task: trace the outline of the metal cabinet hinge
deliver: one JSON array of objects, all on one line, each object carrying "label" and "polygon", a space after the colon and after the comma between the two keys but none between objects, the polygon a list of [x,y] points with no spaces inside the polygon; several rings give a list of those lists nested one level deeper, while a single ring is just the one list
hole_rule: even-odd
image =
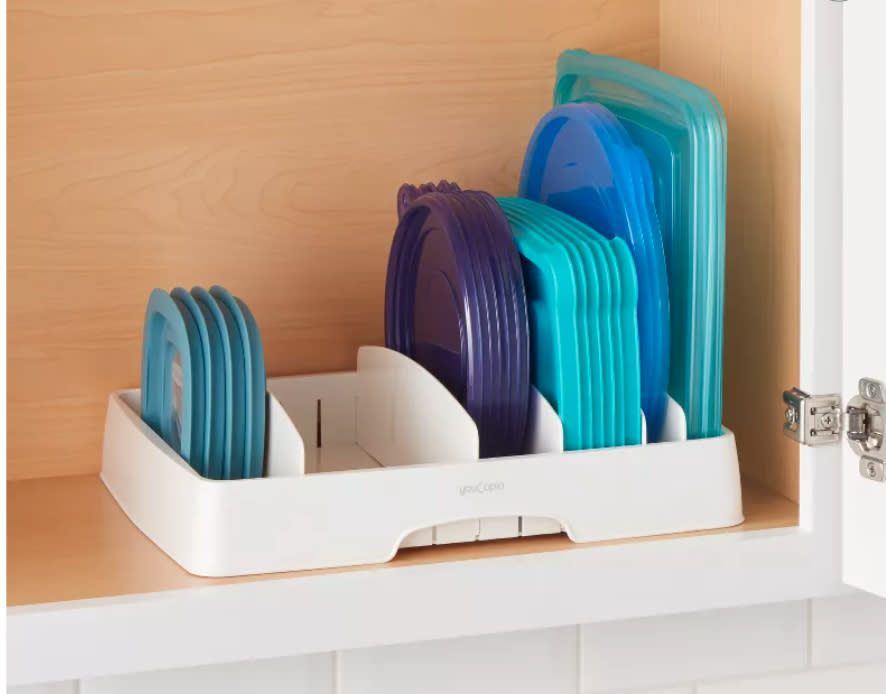
[{"label": "metal cabinet hinge", "polygon": [[859,381],[858,393],[851,398],[844,411],[840,395],[811,395],[797,388],[783,392],[783,401],[786,406],[784,417],[783,431],[785,435],[803,445],[816,446],[835,444],[839,442],[844,431],[850,447],[859,457],[859,471],[863,477],[877,481],[886,481],[886,447],[884,443],[884,426],[886,422],[886,385],[873,379],[864,378]]}]

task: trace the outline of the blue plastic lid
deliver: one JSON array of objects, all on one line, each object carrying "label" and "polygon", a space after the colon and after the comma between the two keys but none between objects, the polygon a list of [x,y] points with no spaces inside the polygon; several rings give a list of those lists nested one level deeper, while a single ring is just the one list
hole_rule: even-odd
[{"label": "blue plastic lid", "polygon": [[653,432],[658,430],[663,422],[670,342],[667,274],[663,248],[654,211],[639,210],[645,203],[645,196],[637,196],[635,192],[642,184],[635,151],[618,143],[599,121],[614,118],[602,105],[581,103],[558,106],[544,116],[534,131],[527,150],[520,182],[520,196],[546,204],[566,213],[610,238],[621,238],[628,244],[635,262],[639,281],[638,317],[640,334],[642,405]]},{"label": "blue plastic lid", "polygon": [[162,289],[154,289],[151,294],[145,314],[142,360],[141,418],[201,475],[204,468],[204,410],[205,406],[203,348],[198,329],[188,309]]},{"label": "blue plastic lid", "polygon": [[214,479],[225,479],[230,477],[230,443],[233,409],[231,379],[231,350],[227,328],[222,314],[214,298],[202,287],[193,287],[191,294],[204,316],[209,336],[211,372],[209,380],[210,384],[210,430],[208,434],[208,446],[207,477]]},{"label": "blue plastic lid", "polygon": [[254,356],[248,327],[238,302],[225,288],[215,285],[210,288],[210,294],[215,299],[226,318],[233,351],[231,355],[237,355],[237,346],[239,346],[239,361],[242,365],[243,398],[245,414],[243,421],[243,443],[239,470],[235,464],[238,459],[232,458],[231,479],[255,477],[256,464],[254,458],[257,449],[256,438],[260,437],[263,441],[265,436],[264,417],[257,421],[257,401],[261,400],[263,408],[266,395],[264,382],[259,383],[255,382]]},{"label": "blue plastic lid", "polygon": [[[636,221],[640,229],[648,229],[645,239],[653,245],[645,249],[649,257],[664,257],[664,251],[652,193],[651,170],[642,150],[634,146],[625,128],[607,109],[590,104],[589,112],[615,166],[627,165],[631,183],[622,198],[628,209],[630,218]],[[662,351],[662,357],[653,364],[654,372],[647,374],[642,384],[642,395],[643,409],[646,414],[648,441],[653,442],[660,440],[667,406],[667,389],[669,374],[670,352],[670,310],[668,310],[668,321],[652,325],[658,332],[652,336],[655,343]],[[658,281],[667,285],[667,275],[657,271]],[[656,269],[657,264],[654,260],[643,271],[648,273]]]}]

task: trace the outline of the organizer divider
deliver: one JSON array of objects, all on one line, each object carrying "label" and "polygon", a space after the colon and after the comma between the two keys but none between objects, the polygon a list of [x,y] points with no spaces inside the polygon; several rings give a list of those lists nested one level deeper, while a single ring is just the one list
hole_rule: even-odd
[{"label": "organizer divider", "polygon": [[410,358],[396,351],[381,347],[363,346],[358,351],[357,381],[356,443],[384,467],[442,462],[469,462],[479,460],[479,436],[477,426],[464,408],[432,374]]},{"label": "organizer divider", "polygon": [[[564,438],[562,422],[553,407],[541,394],[536,388],[532,386],[526,439],[527,453],[539,454],[546,453],[562,453],[564,449]],[[518,518],[517,536],[533,536],[559,533],[562,529],[557,519],[526,516]]]},{"label": "organizer divider", "polygon": [[[359,349],[357,371],[358,387],[356,424],[358,445],[384,467],[421,464],[444,461],[479,462],[479,434],[476,424],[463,407],[433,375],[410,358],[396,351],[380,347],[364,346]],[[479,519],[470,519],[418,530],[407,536],[400,545],[405,547],[466,542],[477,540],[481,532]]]},{"label": "organizer divider", "polygon": [[300,431],[293,424],[279,400],[269,394],[266,399],[268,415],[267,420],[267,439],[265,465],[265,474],[270,477],[297,477],[305,474],[305,447]]},{"label": "organizer divider", "polygon": [[[684,409],[672,398],[668,395],[668,401],[662,431],[662,442],[671,442],[684,441],[688,440],[688,433],[687,420]],[[644,421],[644,442],[646,438]]]}]

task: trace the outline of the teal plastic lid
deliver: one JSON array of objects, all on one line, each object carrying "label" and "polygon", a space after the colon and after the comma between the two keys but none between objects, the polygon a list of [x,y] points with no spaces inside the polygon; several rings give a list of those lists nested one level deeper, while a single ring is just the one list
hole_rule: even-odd
[{"label": "teal plastic lid", "polygon": [[188,308],[160,288],[151,292],[146,312],[144,324],[142,359],[141,414],[143,420],[201,475],[204,468],[204,410],[205,404],[203,347],[197,326]]},{"label": "teal plastic lid", "polygon": [[572,50],[563,52],[558,61],[554,103],[600,102],[615,114],[635,144],[643,150],[651,166],[651,179],[667,262],[671,302],[671,353],[668,390],[686,412],[690,439],[721,434],[722,398],[723,305],[725,260],[726,153],[727,129],[723,111],[715,97],[702,87],[631,61]]}]

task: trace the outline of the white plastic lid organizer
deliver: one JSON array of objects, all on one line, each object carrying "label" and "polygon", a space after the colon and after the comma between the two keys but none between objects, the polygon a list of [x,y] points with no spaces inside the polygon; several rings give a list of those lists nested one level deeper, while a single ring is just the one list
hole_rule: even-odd
[{"label": "white plastic lid organizer", "polygon": [[743,521],[739,470],[734,436],[727,430],[715,438],[686,440],[685,415],[673,399],[668,403],[663,442],[639,446],[563,452],[562,426],[555,412],[539,394],[533,391],[527,455],[480,459],[477,426],[448,390],[423,368],[400,353],[380,347],[361,347],[356,372],[275,378],[268,381],[266,476],[232,481],[203,479],[140,418],[139,390],[119,391],[110,397],[104,436],[102,480],[126,514],[145,535],[191,574],[217,577],[377,563],[390,560],[400,547],[479,541],[562,532],[577,543],[729,527]]}]

